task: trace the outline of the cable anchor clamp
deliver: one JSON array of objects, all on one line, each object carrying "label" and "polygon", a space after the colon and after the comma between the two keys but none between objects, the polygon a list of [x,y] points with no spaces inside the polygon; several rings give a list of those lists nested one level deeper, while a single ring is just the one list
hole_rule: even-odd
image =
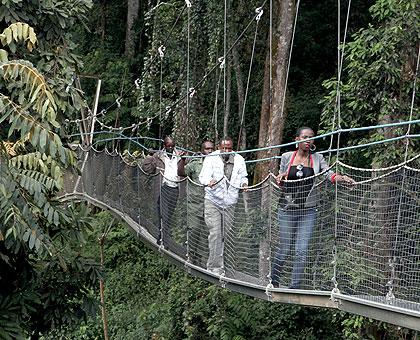
[{"label": "cable anchor clamp", "polygon": [[167,48],[163,45],[162,45],[158,48],[158,52],[161,59],[165,58],[164,57],[164,52],[166,49]]},{"label": "cable anchor clamp", "polygon": [[74,82],[76,77],[77,76],[73,75],[70,81],[67,85],[65,89],[65,92],[68,93],[69,93],[70,89]]},{"label": "cable anchor clamp", "polygon": [[140,90],[140,78],[138,78],[134,81],[136,89],[136,90]]},{"label": "cable anchor clamp", "polygon": [[190,89],[189,87],[189,97],[192,98],[193,98],[194,94],[195,96],[196,90],[193,88],[195,87],[191,87]]},{"label": "cable anchor clamp", "polygon": [[331,292],[330,299],[333,302],[337,304],[340,304],[340,300],[335,297],[334,295],[336,294],[340,294],[340,290],[336,287],[334,287]]},{"label": "cable anchor clamp", "polygon": [[222,70],[224,68],[225,64],[225,58],[223,57],[219,57],[218,60],[220,64],[219,66]]},{"label": "cable anchor clamp", "polygon": [[263,12],[264,12],[262,7],[259,7],[255,9],[255,11],[257,14],[255,19],[258,23],[259,22],[263,14]]}]

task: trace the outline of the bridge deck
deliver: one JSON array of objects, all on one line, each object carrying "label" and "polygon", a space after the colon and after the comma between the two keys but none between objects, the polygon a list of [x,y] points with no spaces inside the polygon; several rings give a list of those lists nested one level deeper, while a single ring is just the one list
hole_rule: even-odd
[{"label": "bridge deck", "polygon": [[235,273],[235,278],[219,276],[189,262],[178,255],[157,245],[156,240],[145,228],[135,221],[127,214],[85,193],[75,192],[70,194],[66,194],[61,197],[62,200],[82,200],[109,211],[119,218],[125,221],[138,238],[148,246],[163,254],[173,263],[185,269],[188,273],[212,283],[231,290],[237,292],[268,301],[301,305],[319,307],[334,308],[394,324],[404,327],[420,331],[420,304],[398,299],[393,300],[391,305],[384,297],[363,295],[351,296],[336,292],[313,290],[278,288],[268,288],[266,284],[261,284],[256,278],[240,272]]}]

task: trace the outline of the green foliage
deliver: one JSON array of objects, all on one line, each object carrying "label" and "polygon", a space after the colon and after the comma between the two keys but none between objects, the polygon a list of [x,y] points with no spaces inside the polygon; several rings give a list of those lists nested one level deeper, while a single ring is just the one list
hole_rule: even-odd
[{"label": "green foliage", "polygon": [[[95,229],[90,233],[88,246],[84,248],[88,254],[98,254],[97,238],[109,225],[113,225],[105,243],[105,302],[108,318],[109,336],[113,339],[276,339],[366,339],[381,336],[390,339],[408,339],[414,332],[384,323],[334,310],[277,304],[256,299],[221,288],[190,276],[185,271],[169,264],[167,260],[154,251],[149,250],[136,239],[132,233],[128,232],[125,225],[113,222],[112,216],[105,211],[95,216]],[[83,323],[62,327],[56,327],[42,339],[102,339],[101,319],[98,314],[96,317],[88,317]]]},{"label": "green foliage", "polygon": [[[91,285],[101,276],[96,263],[84,255],[81,246],[84,242],[83,234],[89,226],[89,210],[75,205],[65,206],[55,198],[63,186],[63,174],[66,168],[75,166],[75,157],[72,151],[64,146],[60,138],[60,125],[56,117],[62,113],[61,99],[50,85],[46,77],[27,60],[7,60],[0,63],[0,106],[2,130],[7,132],[7,140],[0,140],[0,230],[0,284],[2,288],[0,296],[0,333],[3,338],[26,338],[30,335],[36,335],[50,328],[55,324],[69,323],[95,311],[95,298],[90,296]],[[14,43],[29,40],[29,51],[37,40],[32,28],[26,24],[16,23],[6,28],[0,38],[3,44],[9,47],[12,55],[17,51]]]},{"label": "green foliage", "polygon": [[[0,41],[3,46],[7,46],[13,53],[16,52],[16,42],[26,42],[26,47],[31,53],[37,41],[37,38],[33,28],[25,23],[18,22],[12,24],[7,28],[3,32],[0,36]],[[0,61],[3,62],[8,60],[8,54],[6,50],[0,49]]]},{"label": "green foliage", "polygon": [[[347,44],[344,51],[345,55],[342,81],[340,85],[341,101],[341,127],[352,127],[388,123],[401,120],[406,120],[410,117],[417,51],[417,43],[420,32],[417,14],[414,9],[418,1],[379,0],[369,9],[375,22],[364,29],[360,30],[352,36],[352,41]],[[387,147],[387,153],[379,152],[379,148],[372,147],[363,152],[357,150],[358,155],[362,154],[373,162],[386,165],[390,161],[401,160],[402,152],[404,145],[400,142]],[[335,106],[337,82],[335,78],[323,82],[325,87],[330,92],[323,102],[325,106],[322,118],[324,128],[330,129],[333,115],[336,110]],[[354,135],[348,140],[353,144],[362,143],[373,140],[379,140],[405,134],[407,127],[378,129],[363,135]],[[415,105],[413,115],[414,120],[418,115],[418,110]],[[415,150],[416,144],[411,149]]]},{"label": "green foliage", "polygon": [[[77,67],[81,66],[79,56],[74,53],[77,46],[73,39],[72,29],[76,23],[81,23],[82,27],[89,9],[93,6],[92,0],[73,0],[69,1],[51,0],[42,2],[13,0],[0,2],[0,27],[12,32],[12,37],[20,37],[20,24],[22,24],[22,35],[20,40],[13,39],[8,46],[7,58],[15,60],[26,60],[31,63],[36,70],[45,77],[50,88],[54,89],[54,95],[59,112],[58,121],[64,120],[63,115],[67,118],[73,117],[78,114],[81,107],[86,105],[80,91],[73,86],[70,86]],[[32,51],[17,48],[21,42],[25,42],[29,49],[33,48],[35,43],[37,48]],[[0,60],[5,61],[6,54],[0,51]],[[3,45],[11,38],[2,39]],[[15,86],[25,86],[24,82]],[[36,37],[34,30],[38,33]]]}]

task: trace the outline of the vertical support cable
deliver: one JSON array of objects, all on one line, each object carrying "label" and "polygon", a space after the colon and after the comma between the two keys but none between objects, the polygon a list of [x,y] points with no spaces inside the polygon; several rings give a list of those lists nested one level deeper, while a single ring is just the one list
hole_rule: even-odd
[{"label": "vertical support cable", "polygon": [[[342,48],[341,57],[339,55],[339,62],[337,66],[338,70],[338,74],[337,79],[339,78],[341,79],[343,61],[344,55],[344,51],[346,42],[348,27],[350,13],[351,5],[351,0],[349,0],[348,5],[346,17],[346,21],[343,40],[343,44]],[[333,118],[331,131],[334,131],[335,129],[336,114],[336,110],[335,108]],[[332,133],[330,140],[329,150],[331,150],[333,145],[333,140],[334,136]],[[328,160],[331,161],[331,152],[329,152],[329,156]],[[340,19],[338,19],[338,25],[340,25]],[[336,98],[336,105],[338,105],[337,102],[337,95]],[[340,47],[338,47],[338,51],[340,51]],[[340,30],[340,26],[338,29]],[[339,35],[340,37],[340,32]]]},{"label": "vertical support cable", "polygon": [[227,108],[226,105],[227,98],[226,87],[226,61],[227,57],[226,53],[227,49],[227,0],[224,0],[224,32],[223,53],[224,62],[223,73],[223,82],[224,86],[223,95],[223,99],[224,115],[226,115]]},{"label": "vertical support cable", "polygon": [[[272,91],[273,87],[272,76],[272,44],[273,28],[272,30],[273,22],[273,0],[270,0],[269,3],[269,99],[269,111],[271,116],[272,108]],[[268,277],[270,287],[272,287],[272,271],[271,266],[272,268],[271,257],[271,247],[272,241],[271,237],[272,233],[272,227],[271,223],[272,217],[272,205],[271,203],[273,186],[271,177],[269,177],[269,189],[268,198],[269,212],[268,221],[269,219],[268,228],[268,236],[267,234],[268,240],[268,270],[267,279]]]},{"label": "vertical support cable", "polygon": [[268,259],[267,257],[268,265],[268,274],[267,276],[269,280],[269,284],[272,284],[272,274],[271,270],[272,266],[271,259],[271,255],[272,235],[272,205],[272,193],[273,189],[271,173],[270,171],[269,182],[268,203],[269,209],[268,214],[269,212],[268,221],[268,230],[267,234],[268,242]]},{"label": "vertical support cable", "polygon": [[[338,168],[339,152],[341,131],[341,111],[340,107],[341,103],[340,95],[341,69],[341,62],[340,43],[341,35],[340,24],[341,26],[340,15],[341,11],[340,4],[340,0],[338,0],[337,3],[338,10],[337,25],[337,62],[338,66],[337,83],[337,97],[336,101],[337,109],[337,129],[338,127],[337,142],[336,155],[335,172],[338,173]],[[333,258],[333,276],[332,280],[334,287],[331,293],[339,293],[337,277],[337,271],[338,253],[337,249],[338,227],[338,184],[335,180],[335,191],[334,214],[334,235]]]},{"label": "vertical support cable", "polygon": [[190,228],[190,218],[189,207],[191,203],[190,191],[189,187],[190,185],[190,181],[188,177],[186,180],[186,193],[187,197],[186,204],[186,216],[187,214],[186,223],[187,230],[186,239],[186,258],[187,262],[191,262],[190,251],[190,245],[189,247],[190,241],[189,243],[191,229]]},{"label": "vertical support cable", "polygon": [[159,103],[159,138],[161,141],[162,137],[162,103],[163,83],[163,65],[164,49],[163,45],[159,48],[160,62],[160,90],[159,94],[160,98]]},{"label": "vertical support cable", "polygon": [[160,172],[159,177],[159,207],[158,205],[159,211],[159,219],[158,223],[159,223],[158,243],[160,246],[160,248],[164,248],[163,238],[163,225],[162,216],[163,218],[162,211],[162,207],[165,202],[162,202],[162,194],[163,178],[163,174],[164,173]]},{"label": "vertical support cable", "polygon": [[187,5],[187,77],[186,84],[187,88],[186,103],[186,142],[188,146],[189,144],[189,118],[190,114],[189,110],[190,88],[190,38],[190,18],[191,4],[188,0]]},{"label": "vertical support cable", "polygon": [[215,98],[215,100],[213,114],[212,121],[214,124],[214,139],[217,144],[218,138],[219,140],[217,125],[218,127],[218,96],[220,85],[222,73],[220,70],[219,77],[216,87]]},{"label": "vertical support cable", "polygon": [[285,80],[284,91],[282,99],[281,113],[281,117],[282,117],[284,113],[285,99],[287,91],[288,79],[290,68],[294,40],[297,22],[298,15],[300,3],[300,0],[298,0],[296,5],[296,9],[293,27],[292,35],[289,52],[288,61],[287,67]]},{"label": "vertical support cable", "polygon": [[272,109],[272,90],[273,86],[272,77],[272,38],[273,32],[272,28],[273,22],[273,5],[272,0],[270,0],[269,7],[269,110],[271,113]]},{"label": "vertical support cable", "polygon": [[240,140],[241,142],[241,137],[243,129],[245,112],[246,108],[247,98],[249,89],[249,85],[251,76],[252,69],[254,56],[255,52],[256,41],[258,32],[259,22],[263,13],[263,12],[262,8],[257,8],[257,10],[256,10],[258,14],[256,18],[256,25],[254,35],[252,50],[249,68],[245,93],[244,100],[241,117],[240,123],[240,127],[238,137],[237,145],[239,151]]},{"label": "vertical support cable", "polygon": [[[403,192],[405,183],[406,173],[406,165],[408,157],[409,141],[408,137],[410,133],[411,129],[411,123],[409,123],[407,128],[406,135],[405,143],[404,166],[403,171],[399,198],[397,219],[396,230],[393,247],[393,254],[389,261],[389,266],[391,270],[391,275],[390,279],[387,283],[388,289],[386,296],[386,303],[392,303],[395,298],[393,291],[395,286],[396,273],[395,272],[395,267],[397,263],[397,247],[400,225],[401,224],[402,212],[401,206],[403,202]],[[416,69],[414,77],[413,88],[410,111],[409,121],[412,121],[413,117],[414,105],[416,93],[416,83],[419,65],[420,55],[420,44],[417,53],[417,58]]]},{"label": "vertical support cable", "polygon": [[[415,72],[413,86],[413,90],[411,103],[409,121],[412,121],[413,119],[414,104],[416,96],[416,83],[418,72],[419,67],[420,51],[420,46],[419,44],[417,55],[416,71]],[[407,162],[408,156],[409,141],[408,137],[406,137],[405,143],[406,141],[405,149],[404,162]],[[410,134],[411,130],[411,123],[409,123],[408,126],[407,130],[406,135],[407,136]]]}]

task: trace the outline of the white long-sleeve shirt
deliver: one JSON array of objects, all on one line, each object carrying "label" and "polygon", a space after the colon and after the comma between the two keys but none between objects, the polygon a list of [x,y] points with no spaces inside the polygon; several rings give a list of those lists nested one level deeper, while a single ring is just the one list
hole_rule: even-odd
[{"label": "white long-sleeve shirt", "polygon": [[232,205],[236,203],[238,199],[239,188],[245,185],[248,185],[247,173],[245,161],[241,155],[237,154],[234,155],[234,163],[231,177],[229,182],[224,176],[224,163],[220,155],[220,151],[218,150],[205,157],[200,175],[199,176],[200,183],[204,185],[209,185],[210,181],[214,180],[218,183],[211,188],[206,186],[205,191],[205,198],[211,201],[219,207],[224,207]]}]

